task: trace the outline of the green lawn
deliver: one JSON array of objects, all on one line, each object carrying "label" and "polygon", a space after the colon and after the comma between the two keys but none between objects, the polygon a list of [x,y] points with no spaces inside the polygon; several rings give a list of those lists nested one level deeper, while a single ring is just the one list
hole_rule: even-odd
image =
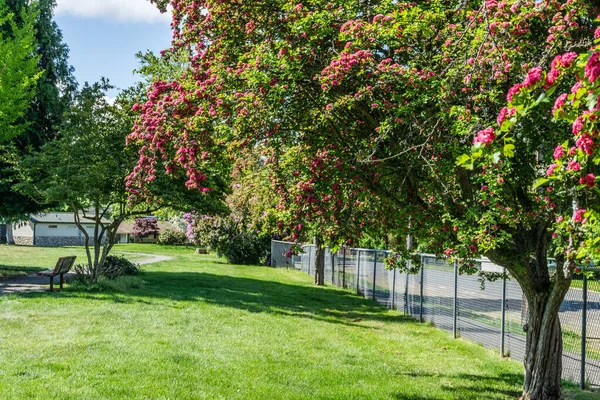
[{"label": "green lawn", "polygon": [[[44,270],[52,269],[56,264],[58,258],[73,255],[78,257],[76,263],[85,263],[87,259],[83,247],[42,248],[38,247],[20,246],[12,246],[0,245],[0,278],[31,274]],[[130,253],[146,253],[149,248],[151,253],[157,247],[146,247],[149,245],[137,244],[129,245],[117,245],[111,254],[116,255],[125,255],[133,262],[138,262],[148,257]],[[167,253],[175,251],[167,246],[165,249],[160,248],[162,253]]]},{"label": "green lawn", "polygon": [[[519,396],[523,370],[519,363],[498,358],[493,352],[464,340],[452,340],[447,333],[404,317],[341,289],[313,287],[309,276],[295,270],[227,265],[211,256],[193,255],[193,249],[146,245],[117,246],[116,252],[151,253],[173,256],[172,260],[143,267],[142,284],[116,291],[95,293],[71,286],[60,293],[43,293],[0,297],[0,399],[414,399],[514,399]],[[5,266],[39,268],[60,256],[74,253],[75,249],[30,249],[1,246],[0,258]],[[598,399],[573,393],[573,398]]]}]

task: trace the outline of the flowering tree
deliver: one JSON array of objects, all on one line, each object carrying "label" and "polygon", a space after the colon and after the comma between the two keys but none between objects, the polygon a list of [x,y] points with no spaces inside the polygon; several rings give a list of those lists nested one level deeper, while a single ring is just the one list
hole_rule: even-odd
[{"label": "flowering tree", "polygon": [[141,218],[136,218],[133,226],[132,233],[136,236],[142,238],[142,239],[152,235],[158,234],[160,230],[158,226],[158,220],[153,217],[139,217]]},{"label": "flowering tree", "polygon": [[[297,239],[314,228],[326,239],[339,243],[366,230],[414,234],[422,248],[460,260],[463,272],[475,272],[471,260],[483,254],[506,268],[521,285],[529,303],[524,398],[552,399],[561,397],[561,336],[557,307],[570,283],[569,274],[558,283],[546,260],[561,244],[553,235],[555,215],[572,209],[572,199],[556,198],[535,185],[543,165],[565,134],[564,122],[552,121],[543,110],[544,97],[527,113],[524,104],[506,107],[506,92],[510,103],[541,83],[543,70],[558,54],[587,51],[593,39],[593,2],[584,0],[523,2],[519,0],[400,2],[311,1],[302,4],[284,0],[263,2],[174,0],[174,46],[163,57],[190,55],[189,68],[173,81],[156,80],[149,89],[149,101],[136,107],[142,116],[129,140],[145,144],[137,171],[129,179],[140,184],[152,180],[155,159],[168,159],[168,171],[185,171],[188,186],[210,191],[210,175],[225,147],[232,152],[259,145],[270,150],[266,157],[277,173],[283,225],[293,229]],[[493,124],[513,133],[499,135]]]},{"label": "flowering tree", "polygon": [[[550,353],[555,351],[561,344],[558,310],[574,275],[592,260],[598,262],[600,253],[597,224],[600,207],[597,185],[600,161],[598,119],[600,109],[600,27],[594,33],[595,43],[588,51],[580,54],[569,52],[556,56],[547,69],[537,66],[530,69],[524,81],[515,85],[509,90],[507,107],[503,108],[498,117],[498,126],[487,128],[476,135],[474,150],[468,160],[480,168],[492,165],[498,167],[497,154],[506,151],[506,143],[518,143],[524,127],[539,119],[536,114],[545,114],[555,125],[556,132],[548,131],[549,139],[537,152],[534,170],[539,178],[529,187],[536,203],[536,211],[546,219],[542,238],[557,261],[556,271],[538,268],[511,268],[513,274],[524,289],[530,308],[527,336],[528,349],[536,349],[527,355],[526,363],[534,363],[534,356],[548,362]],[[538,376],[526,373],[526,384],[534,384]],[[542,279],[533,280],[528,277],[534,274],[542,275]],[[523,155],[508,152],[507,156],[512,159]],[[541,290],[530,283],[544,284],[545,288]],[[550,371],[558,366],[547,364]],[[544,335],[554,338],[549,341]]]}]

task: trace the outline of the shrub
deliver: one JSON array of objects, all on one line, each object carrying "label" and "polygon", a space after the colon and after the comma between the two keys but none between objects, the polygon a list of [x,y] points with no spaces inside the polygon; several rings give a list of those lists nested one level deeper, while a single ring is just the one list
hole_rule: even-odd
[{"label": "shrub", "polygon": [[123,256],[108,256],[102,269],[100,272],[100,276],[110,279],[114,279],[120,276],[125,275],[137,275],[140,271],[138,266],[127,259]]},{"label": "shrub", "polygon": [[178,230],[172,229],[167,229],[160,233],[158,240],[160,244],[169,245],[182,245],[186,243],[187,237],[186,233]]},{"label": "shrub", "polygon": [[261,234],[253,230],[246,230],[231,218],[204,216],[193,214],[186,214],[186,219],[188,222],[188,238],[194,243],[200,246],[205,247],[217,252],[218,256],[225,257],[230,264],[253,265],[265,264],[270,252],[270,236]]},{"label": "shrub", "polygon": [[71,286],[76,290],[81,290],[89,292],[116,292],[123,293],[133,289],[138,289],[143,288],[144,282],[142,279],[136,276],[121,276],[114,279],[101,279],[96,282],[91,282],[87,279],[77,278],[72,282]]}]

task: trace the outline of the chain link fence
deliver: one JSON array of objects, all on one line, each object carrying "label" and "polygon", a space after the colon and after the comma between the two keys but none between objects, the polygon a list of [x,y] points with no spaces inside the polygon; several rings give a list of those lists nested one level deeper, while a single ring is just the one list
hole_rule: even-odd
[{"label": "chain link fence", "polygon": [[[518,283],[509,277],[491,282],[481,282],[477,276],[459,275],[457,266],[431,255],[421,254],[421,268],[419,274],[407,274],[385,268],[385,258],[389,255],[388,251],[372,249],[343,248],[336,252],[325,251],[325,280],[328,284],[348,289],[368,299],[411,316],[422,322],[430,322],[439,328],[451,332],[456,337],[463,337],[517,360],[523,360],[525,356],[525,335],[523,327],[526,323],[526,304],[523,293]],[[559,315],[563,332],[563,378],[589,388],[600,388],[600,281],[584,279],[574,282],[561,307]],[[315,266],[315,245],[302,245],[303,253],[287,259],[285,255],[293,244],[288,242],[272,241],[271,262],[272,267],[294,268],[313,275]],[[501,268],[484,259],[477,261],[479,268],[491,272],[505,272]]]}]

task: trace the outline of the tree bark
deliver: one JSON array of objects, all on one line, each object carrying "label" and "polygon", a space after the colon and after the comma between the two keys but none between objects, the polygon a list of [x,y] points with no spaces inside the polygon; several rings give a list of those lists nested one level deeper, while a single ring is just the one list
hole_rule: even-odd
[{"label": "tree bark", "polygon": [[523,394],[521,400],[558,400],[562,398],[561,382],[562,362],[562,335],[558,312],[561,303],[553,300],[552,293],[533,293],[527,295],[528,308],[528,320],[526,325],[526,354],[524,362],[525,373]]},{"label": "tree bark", "polygon": [[563,351],[562,334],[559,316],[560,307],[571,284],[573,268],[570,260],[557,256],[558,267],[552,272],[548,269],[547,256],[547,236],[544,228],[529,234],[520,236],[515,242],[515,247],[512,252],[506,249],[502,251],[492,251],[485,254],[494,262],[506,268],[521,287],[526,300],[526,320],[524,326],[526,334],[526,344],[524,364],[524,384],[521,400],[562,400],[562,355]]},{"label": "tree bark", "polygon": [[325,286],[325,250],[323,247],[322,242],[319,236],[315,236],[315,263],[314,280],[314,284],[320,286]]},{"label": "tree bark", "polygon": [[6,224],[7,232],[6,231],[7,239],[7,244],[12,245],[16,244],[15,243],[14,241],[13,230],[13,224],[14,223],[10,222]]}]

